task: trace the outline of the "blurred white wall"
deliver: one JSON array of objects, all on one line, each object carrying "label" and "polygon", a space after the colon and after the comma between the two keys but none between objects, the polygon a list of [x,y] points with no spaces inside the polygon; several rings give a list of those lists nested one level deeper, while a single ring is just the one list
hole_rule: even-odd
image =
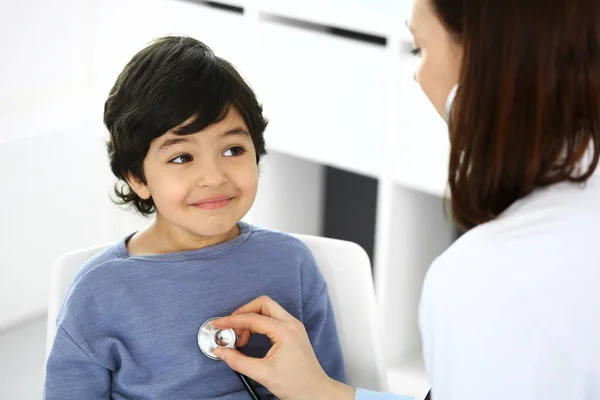
[{"label": "blurred white wall", "polygon": [[[95,1],[57,0],[51,2],[39,0],[29,0],[11,1],[3,0],[0,16],[0,47],[2,51],[2,73],[0,77],[2,88],[0,95],[0,105],[3,114],[38,106],[44,106],[61,98],[81,95],[91,88],[91,49],[93,26],[89,22]],[[2,132],[2,138],[15,136],[7,132]]]},{"label": "blurred white wall", "polygon": [[97,240],[106,240],[111,236],[110,205],[106,200],[109,177],[104,159],[103,140],[97,125],[89,124],[89,114],[82,115],[83,106],[89,103],[93,85],[91,63],[92,26],[89,22],[95,3],[91,1],[61,0],[54,1],[26,0],[16,2],[3,0],[0,12],[0,89],[0,181],[2,185],[0,208],[2,213],[0,235],[0,329],[26,318],[43,313],[47,294],[47,270],[52,259],[66,250]]}]

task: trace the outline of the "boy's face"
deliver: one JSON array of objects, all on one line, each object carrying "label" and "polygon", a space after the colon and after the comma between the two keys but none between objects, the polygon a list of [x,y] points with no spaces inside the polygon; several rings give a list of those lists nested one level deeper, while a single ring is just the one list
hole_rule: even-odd
[{"label": "boy's face", "polygon": [[258,180],[258,172],[255,149],[247,127],[243,119],[235,108],[231,107],[230,111],[224,120],[210,126],[198,133],[187,135],[178,135],[170,131],[152,141],[143,166],[147,184],[134,181],[132,187],[140,197],[145,199],[152,197],[156,207],[157,224],[167,225],[169,230],[186,234],[201,239],[227,235],[250,209],[256,197]]}]

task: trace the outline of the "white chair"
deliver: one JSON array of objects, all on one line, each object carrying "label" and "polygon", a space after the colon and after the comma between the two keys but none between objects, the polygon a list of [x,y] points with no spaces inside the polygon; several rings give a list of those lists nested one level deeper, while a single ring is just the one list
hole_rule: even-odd
[{"label": "white chair", "polygon": [[[375,297],[369,258],[363,249],[355,243],[307,235],[292,235],[306,244],[311,251],[329,287],[329,292],[336,319],[342,350],[345,360],[348,382],[351,386],[386,392],[387,388],[386,370],[382,351],[382,337],[379,329]],[[47,354],[51,347],[55,334],[57,315],[76,271],[85,261],[106,246],[96,246],[65,254],[55,261],[51,269],[49,309],[48,315]]]}]

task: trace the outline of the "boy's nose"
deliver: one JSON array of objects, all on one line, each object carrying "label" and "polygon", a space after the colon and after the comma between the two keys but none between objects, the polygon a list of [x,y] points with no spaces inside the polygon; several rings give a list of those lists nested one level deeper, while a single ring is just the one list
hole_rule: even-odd
[{"label": "boy's nose", "polygon": [[197,181],[197,185],[202,187],[217,187],[229,181],[226,171],[220,166],[218,162],[205,162],[200,165],[198,173]]}]

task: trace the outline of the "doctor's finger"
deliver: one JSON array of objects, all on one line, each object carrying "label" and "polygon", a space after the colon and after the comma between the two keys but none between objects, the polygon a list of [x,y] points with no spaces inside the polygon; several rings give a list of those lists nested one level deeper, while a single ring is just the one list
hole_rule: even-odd
[{"label": "doctor's finger", "polygon": [[264,382],[264,377],[268,376],[267,370],[269,366],[263,359],[249,357],[236,350],[227,348],[219,348],[214,350],[214,354],[228,365],[232,369],[258,382]]},{"label": "doctor's finger", "polygon": [[251,335],[252,334],[250,330],[246,329],[238,329],[234,331],[236,331],[236,335],[238,336],[237,343],[237,347],[243,347],[247,345],[250,339]]},{"label": "doctor's finger", "polygon": [[237,315],[249,313],[254,313],[259,314],[276,319],[277,320],[285,322],[291,322],[297,320],[276,302],[268,296],[261,296],[235,311],[232,315]]},{"label": "doctor's finger", "polygon": [[233,329],[237,331],[240,330],[247,330],[252,334],[256,333],[268,336],[272,341],[277,339],[284,328],[283,324],[281,322],[271,318],[253,313],[236,315],[221,318],[213,321],[213,326],[218,329]]}]

